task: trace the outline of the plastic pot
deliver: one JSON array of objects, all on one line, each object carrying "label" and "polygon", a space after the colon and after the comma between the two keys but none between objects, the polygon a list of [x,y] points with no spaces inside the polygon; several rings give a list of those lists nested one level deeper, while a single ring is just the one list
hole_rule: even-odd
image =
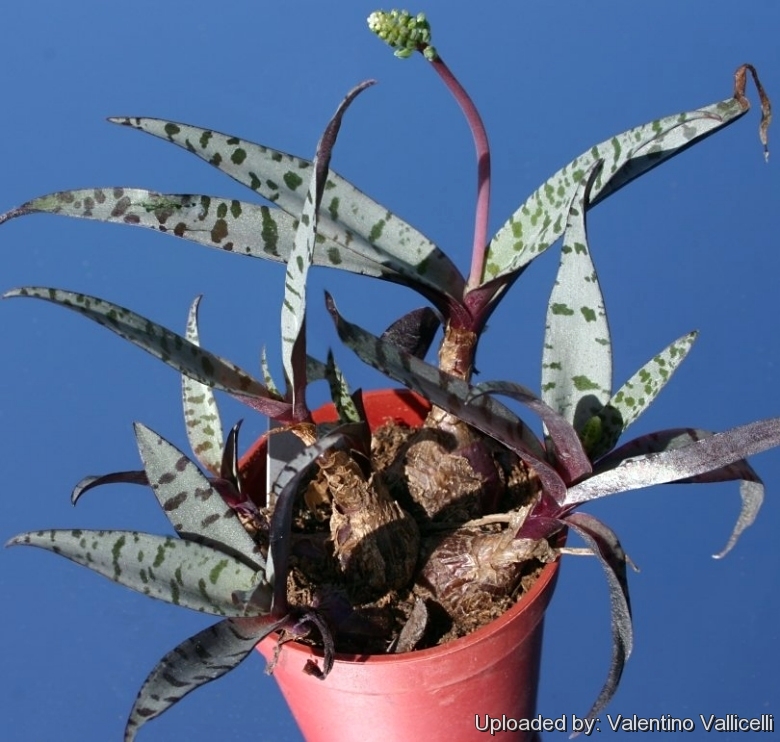
[{"label": "plastic pot", "polygon": [[[552,595],[558,572],[558,562],[546,566],[535,584],[516,605],[494,622],[467,636],[439,647],[395,655],[337,655],[334,667],[324,681],[304,672],[304,667],[310,659],[322,667],[322,654],[305,645],[292,642],[283,644],[273,673],[306,742],[463,742],[490,738],[484,727],[501,723],[497,739],[521,742],[538,739],[535,732],[518,729],[517,720],[534,718],[539,675],[544,613]],[[411,392],[390,390],[364,394],[368,422],[373,428],[392,418],[415,426],[423,421],[429,407],[426,402]],[[258,471],[264,468],[265,447],[262,439],[243,461],[245,469],[252,465]],[[266,660],[272,660],[278,638],[273,634],[257,645]],[[314,413],[318,423],[335,420],[335,412],[330,404]]]}]

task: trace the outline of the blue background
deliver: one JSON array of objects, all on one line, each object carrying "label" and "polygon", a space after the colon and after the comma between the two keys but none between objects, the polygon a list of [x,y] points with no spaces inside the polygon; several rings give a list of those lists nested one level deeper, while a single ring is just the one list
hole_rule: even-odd
[{"label": "blue background", "polygon": [[[423,231],[468,271],[475,167],[470,134],[452,99],[420,58],[401,63],[364,28],[372,3],[284,2],[55,2],[41,0],[5,9],[0,53],[3,123],[0,132],[0,209],[56,189],[117,185],[248,198],[250,193],[180,149],[102,121],[107,115],[149,115],[211,127],[310,158],[322,128],[348,88],[370,76],[381,81],[349,110],[334,157],[333,168]],[[702,334],[688,361],[631,433],[687,425],[719,430],[780,413],[777,323],[779,170],[762,159],[755,112],[634,184],[591,212],[590,237],[612,324],[617,385],[675,337],[697,327]],[[780,7],[775,3],[588,2],[484,3],[472,19],[474,3],[427,0],[436,46],[473,95],[490,132],[494,162],[492,232],[549,175],[589,146],[638,123],[729,97],[734,69],[744,61],[755,63],[770,94],[780,103]],[[704,738],[697,714],[780,715],[778,672],[780,453],[770,452],[754,459],[769,492],[758,522],[723,562],[709,558],[724,545],[739,509],[736,484],[657,488],[618,496],[588,509],[614,527],[642,572],[631,579],[637,645],[610,714],[692,717]],[[0,303],[0,413],[3,489],[0,539],[38,527],[130,528],[167,533],[167,523],[147,490],[117,486],[90,494],[76,511],[69,504],[70,487],[86,474],[134,468],[138,463],[130,422],[138,419],[185,448],[177,374],[98,327],[44,302]],[[0,738],[6,742],[119,740],[135,692],[159,657],[211,619],[143,598],[38,550],[1,551]],[[201,329],[204,345],[253,371],[264,343],[279,374],[278,330],[283,274],[279,266],[227,256],[142,230],[46,217],[14,221],[0,230],[0,285],[54,285],[103,296],[182,330],[190,300],[202,292]],[[546,717],[585,713],[603,680],[609,656],[608,592],[595,559],[567,558],[547,620],[539,708]],[[253,657],[230,676],[194,694],[141,732],[140,740],[300,740],[299,735],[260,659]],[[491,320],[478,357],[483,379],[513,378],[537,389],[545,305],[557,263],[555,249],[528,270]],[[344,315],[377,332],[420,300],[403,288],[326,271],[313,272],[310,352],[321,357],[338,341],[318,302],[324,286],[333,292]],[[339,348],[336,353],[353,386],[381,387],[383,379]],[[229,400],[223,400],[224,421],[247,417],[245,443],[264,430],[264,420]],[[602,713],[601,737],[613,737]]]}]

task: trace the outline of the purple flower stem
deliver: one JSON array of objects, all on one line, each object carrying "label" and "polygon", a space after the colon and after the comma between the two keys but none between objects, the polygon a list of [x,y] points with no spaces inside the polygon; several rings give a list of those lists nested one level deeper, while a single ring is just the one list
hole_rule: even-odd
[{"label": "purple flower stem", "polygon": [[482,279],[487,241],[488,220],[490,196],[490,178],[491,170],[489,145],[486,131],[480,115],[472,100],[439,55],[430,62],[451,92],[461,108],[467,120],[473,136],[477,159],[477,195],[471,269],[467,285],[470,290],[479,286]]}]

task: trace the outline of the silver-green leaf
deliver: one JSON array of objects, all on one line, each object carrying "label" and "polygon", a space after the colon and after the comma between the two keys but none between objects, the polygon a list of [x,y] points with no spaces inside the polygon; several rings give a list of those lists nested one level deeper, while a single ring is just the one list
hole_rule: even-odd
[{"label": "silver-green leaf", "polygon": [[[43,195],[0,215],[0,224],[21,216],[37,213],[46,213],[147,228],[230,253],[286,263],[289,258],[299,217],[269,206],[204,195],[180,194],[166,194],[144,189],[114,187],[70,190]],[[315,265],[337,267],[342,270],[402,283],[410,283],[399,273],[391,269],[383,258],[369,258],[347,245],[342,245],[319,234],[313,260]]]},{"label": "silver-green leaf", "polygon": [[714,132],[734,122],[748,111],[747,100],[733,97],[699,109],[670,116],[636,127],[593,146],[556,173],[534,192],[507,221],[489,243],[482,280],[486,283],[500,277],[514,274],[553,244],[563,234],[568,209],[578,185],[595,163],[603,159],[604,165],[592,188],[590,206],[594,205],[634,179]]},{"label": "silver-green leaf", "polygon": [[163,657],[144,682],[133,705],[125,730],[124,742],[134,742],[138,731],[143,724],[159,716],[195,689],[222,676],[237,667],[251,652],[258,642],[284,624],[286,619],[276,621],[268,617],[226,619],[192,636]]},{"label": "silver-green leaf", "polygon": [[[466,282],[452,261],[427,238],[407,223],[373,200],[335,172],[331,172],[325,187],[320,235],[334,245],[328,256],[332,267],[344,268],[346,250],[387,268],[388,272],[404,277],[401,282],[414,286],[420,283],[438,294],[456,298],[462,295]],[[236,137],[182,123],[150,118],[118,117],[108,121],[134,128],[173,143],[196,155],[269,200],[296,219],[301,212],[313,164],[308,160]]]},{"label": "silver-green leaf", "polygon": [[698,331],[692,331],[674,341],[646,363],[619,388],[602,409],[597,412],[592,424],[590,421],[577,430],[585,430],[588,425],[599,432],[588,449],[593,457],[602,455],[613,448],[622,434],[653,402],[691,350],[698,335]]},{"label": "silver-green leaf", "polygon": [[[193,452],[198,461],[215,476],[219,476],[221,464],[224,437],[221,419],[215,396],[211,387],[186,375],[182,375],[182,400],[187,437]],[[198,309],[202,297],[198,295],[189,309],[185,338],[200,348],[198,324]]]},{"label": "silver-green leaf", "polygon": [[607,402],[611,394],[612,376],[612,361],[611,340],[603,298],[595,268],[591,258],[586,229],[586,207],[591,185],[601,165],[599,161],[580,181],[569,209],[559,267],[554,286],[548,303],[542,361],[542,400],[566,418],[577,430]]},{"label": "silver-green leaf", "polygon": [[46,287],[23,287],[7,291],[2,298],[28,297],[41,299],[70,309],[98,323],[158,358],[181,373],[189,376],[200,382],[243,398],[256,398],[268,415],[284,418],[290,410],[289,403],[273,398],[265,386],[234,364],[201,348],[174,332],[130,310],[103,299],[76,292]]},{"label": "silver-green leaf", "polygon": [[233,605],[232,592],[248,590],[258,584],[258,572],[228,554],[192,541],[131,531],[104,530],[100,531],[74,529],[70,530],[46,530],[22,533],[11,539],[6,545],[28,545],[48,550],[84,566],[124,586],[153,598],[209,614],[221,616],[246,616],[246,607]]},{"label": "silver-green leaf", "polygon": [[265,563],[259,549],[241,523],[233,509],[228,506],[218,492],[191,461],[181,451],[155,432],[140,423],[135,423],[134,428],[139,451],[149,483],[162,508],[176,531],[182,538],[206,544],[230,554],[259,572],[264,569]]},{"label": "silver-green leaf", "polygon": [[305,413],[306,362],[305,333],[306,303],[306,290],[308,271],[312,263],[320,216],[320,207],[327,180],[332,152],[336,142],[344,114],[356,96],[376,81],[369,80],[353,88],[339,105],[318,143],[309,176],[309,185],[303,204],[292,252],[286,268],[285,289],[281,318],[282,356],[286,376],[291,385],[293,407],[296,415],[302,417]]}]

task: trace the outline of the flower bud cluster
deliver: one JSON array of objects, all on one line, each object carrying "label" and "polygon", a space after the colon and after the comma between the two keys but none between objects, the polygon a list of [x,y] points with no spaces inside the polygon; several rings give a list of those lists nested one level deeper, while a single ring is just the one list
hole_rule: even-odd
[{"label": "flower bud cluster", "polygon": [[417,50],[422,51],[425,57],[431,61],[437,58],[437,52],[430,44],[431,35],[430,26],[424,13],[419,13],[414,17],[407,11],[393,10],[389,12],[381,11],[374,11],[367,19],[369,29],[396,50],[394,55],[400,58],[408,58]]}]

